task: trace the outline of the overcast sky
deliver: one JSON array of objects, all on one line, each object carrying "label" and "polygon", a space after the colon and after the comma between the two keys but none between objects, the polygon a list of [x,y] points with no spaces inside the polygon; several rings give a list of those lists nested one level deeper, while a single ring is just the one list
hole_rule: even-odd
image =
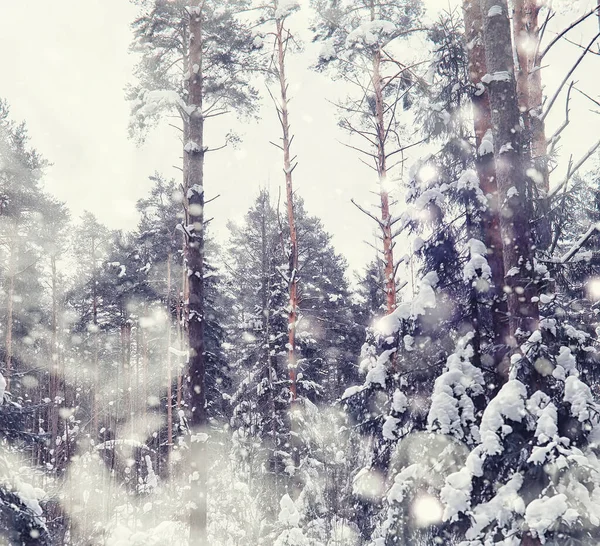
[{"label": "overcast sky", "polygon": [[[149,190],[148,176],[156,171],[177,178],[181,145],[176,132],[166,126],[152,133],[143,147],[128,139],[129,106],[124,99],[124,87],[130,79],[135,58],[127,52],[131,37],[129,25],[138,11],[128,0],[0,0],[0,49],[3,53],[0,71],[0,97],[8,99],[14,119],[27,121],[33,145],[54,165],[47,170],[46,188],[69,206],[75,216],[88,209],[111,228],[133,229],[137,221],[135,202]],[[375,187],[373,174],[357,160],[356,155],[337,141],[347,138],[337,129],[335,110],[326,99],[335,100],[344,91],[327,77],[309,71],[315,50],[310,47],[293,61],[289,75],[294,100],[290,106],[299,166],[295,173],[295,185],[311,213],[321,217],[334,238],[335,247],[358,269],[372,257],[374,251],[362,241],[372,240],[373,224],[350,203],[351,196],[364,203],[373,197],[368,192]],[[267,143],[280,137],[273,111],[266,102],[259,121],[240,124],[232,117],[228,122],[244,139],[237,150],[227,149],[208,156],[205,185],[208,198],[220,193],[221,197],[207,206],[207,216],[215,218],[213,225],[220,240],[226,238],[226,221],[242,217],[260,186],[268,186],[275,192],[283,181],[279,152]],[[580,155],[600,136],[599,116],[588,111],[594,105],[579,95],[574,98],[572,121],[563,141],[563,155]],[[542,73],[548,94],[552,93],[581,50],[567,43],[548,59],[550,66]],[[600,58],[591,54],[574,75],[582,89],[597,97]],[[575,42],[588,42],[599,22],[593,20],[568,36]],[[561,3],[577,11],[562,16],[568,22],[593,2],[589,0]],[[564,102],[562,98],[549,121],[549,131],[563,120]],[[448,6],[447,0],[429,1],[430,7]],[[212,139],[209,125],[206,143],[217,145]],[[399,250],[400,256],[409,250]]]}]

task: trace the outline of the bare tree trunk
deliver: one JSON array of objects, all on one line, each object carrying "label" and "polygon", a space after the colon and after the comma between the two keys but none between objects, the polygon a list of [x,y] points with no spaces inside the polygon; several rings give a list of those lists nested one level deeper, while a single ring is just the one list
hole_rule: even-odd
[{"label": "bare tree trunk", "polygon": [[[142,353],[142,378],[141,415],[141,420],[145,434],[148,434],[148,422],[147,418],[148,410],[148,333],[143,329],[141,329]],[[147,304],[144,304],[143,311],[145,316],[147,316],[148,310]]]},{"label": "bare tree trunk", "polygon": [[381,78],[381,51],[377,49],[373,61],[372,81],[375,100],[376,129],[377,137],[377,170],[379,178],[379,184],[381,215],[381,224],[383,244],[385,292],[386,296],[386,310],[389,315],[396,308],[396,289],[392,231],[389,198],[389,190],[388,186],[385,144],[386,140],[386,129],[384,117],[384,105],[383,88]]},{"label": "bare tree trunk", "polygon": [[[177,333],[178,347],[181,353],[186,349],[185,335],[185,303],[188,297],[187,277],[185,263],[181,273],[181,284],[176,304],[177,324]],[[182,376],[182,363],[178,356],[177,369],[176,406],[179,410],[182,406],[183,395]],[[186,241],[184,235],[183,246],[183,252],[185,256]],[[185,226],[189,223],[186,216]],[[187,121],[183,123],[187,127]]]},{"label": "bare tree trunk", "polygon": [[91,242],[92,246],[91,250],[92,268],[92,308],[94,345],[93,352],[93,365],[95,377],[95,383],[93,389],[93,403],[92,420],[94,432],[94,439],[98,433],[99,427],[99,401],[98,390],[100,385],[99,362],[99,343],[98,320],[97,278],[96,261],[96,254],[95,239],[93,236]]},{"label": "bare tree trunk", "polygon": [[529,165],[533,170],[533,182],[537,188],[539,196],[538,202],[537,245],[543,249],[548,248],[551,243],[552,235],[547,213],[548,207],[547,196],[549,191],[548,146],[545,133],[545,124],[542,117],[543,111],[543,92],[541,79],[540,52],[538,45],[540,31],[538,17],[543,1],[539,0],[514,0],[514,6],[513,29],[518,63],[517,76],[517,92],[519,104],[519,109],[523,118],[526,136],[525,143],[530,159]]},{"label": "bare tree trunk", "polygon": [[539,39],[539,28],[538,17],[542,3],[537,0],[514,0],[514,10],[513,25],[518,63],[517,78],[517,92],[519,103],[519,108],[523,115],[530,142],[530,152],[535,166],[541,174],[539,188],[546,194],[549,190],[548,170],[546,158],[547,150],[544,122],[541,118],[543,98],[539,50],[536,46]]},{"label": "bare tree trunk", "polygon": [[[529,109],[529,94],[528,73],[529,75],[531,53],[529,49],[529,41],[532,29],[530,27],[532,16],[530,9],[535,6],[536,0],[513,0],[513,30],[516,56],[518,64],[515,72],[517,93],[519,110],[523,114],[525,119],[529,119],[527,113]],[[535,17],[537,22],[537,10]]]},{"label": "bare tree trunk", "polygon": [[167,258],[167,299],[166,303],[167,313],[167,361],[166,365],[167,369],[167,404],[166,408],[167,414],[167,456],[169,456],[173,442],[173,433],[172,429],[173,425],[172,412],[172,376],[171,339],[172,335],[171,320],[171,269],[172,255],[169,251]]},{"label": "bare tree trunk", "polygon": [[15,235],[11,244],[9,260],[8,288],[7,293],[7,308],[6,331],[5,339],[6,357],[6,389],[10,391],[11,385],[13,350],[13,326],[15,281],[18,256],[18,237],[17,230],[15,227]]},{"label": "bare tree trunk", "polygon": [[526,184],[521,153],[519,115],[512,50],[511,31],[506,0],[480,0],[484,24],[484,39],[488,77],[488,85],[494,143],[494,150],[500,205],[500,225],[503,243],[503,255],[511,335],[515,335],[519,329],[524,333],[536,330],[539,317],[537,303],[533,300],[537,292],[534,280],[534,267],[528,209],[526,201]]},{"label": "bare tree trunk", "polygon": [[140,397],[140,372],[141,350],[141,335],[140,331],[141,329],[138,319],[136,330],[136,336],[135,345],[136,349],[135,354],[135,395],[132,400],[132,417],[136,417],[140,414],[141,408]]},{"label": "bare tree trunk", "polygon": [[297,362],[295,346],[298,302],[298,246],[294,207],[294,196],[292,178],[292,174],[296,164],[292,165],[291,150],[291,142],[288,105],[288,86],[285,70],[285,57],[289,35],[289,31],[285,29],[283,20],[276,20],[276,27],[277,69],[280,87],[280,103],[277,108],[282,131],[282,146],[284,157],[284,170],[286,187],[287,207],[287,214],[290,233],[290,251],[288,271],[289,295],[288,328],[288,363],[290,378],[290,389],[292,401],[297,399],[297,386],[296,382],[297,370]]},{"label": "bare tree trunk", "polygon": [[507,304],[503,289],[504,283],[504,269],[502,239],[500,229],[498,192],[493,151],[485,148],[485,139],[492,135],[492,123],[488,92],[482,88],[482,79],[487,72],[483,36],[483,21],[479,0],[463,0],[463,9],[470,81],[477,90],[472,97],[474,130],[477,157],[476,166],[482,192],[488,199],[488,208],[483,215],[483,240],[488,250],[487,259],[491,269],[494,289],[491,312],[494,335],[494,344],[497,348],[494,355],[497,366],[502,362],[503,351],[497,349],[506,343],[509,336]]},{"label": "bare tree trunk", "polygon": [[261,315],[263,327],[265,359],[268,370],[269,392],[269,407],[271,414],[271,448],[275,450],[277,441],[275,397],[274,390],[275,376],[271,349],[270,334],[271,336],[270,324],[271,318],[270,314],[271,308],[270,302],[271,280],[271,260],[269,255],[267,239],[267,216],[268,194],[263,193],[261,204],[262,208],[261,215],[261,264],[262,272],[261,286],[262,296],[261,301],[262,311]]},{"label": "bare tree trunk", "polygon": [[56,441],[58,433],[58,413],[59,411],[57,399],[60,379],[59,374],[58,333],[58,286],[57,277],[56,256],[52,254],[51,262],[52,309],[51,334],[51,363],[49,383],[49,396],[50,400],[48,420],[50,424],[51,440],[51,450],[54,450],[55,456],[55,470],[57,469],[58,459],[56,456],[56,450],[57,446]]},{"label": "bare tree trunk", "polygon": [[[543,93],[539,52],[537,48],[528,58],[528,71],[529,99],[528,110],[530,122],[531,142],[531,154],[535,168],[542,175],[539,189],[543,192],[542,197],[546,197],[549,191],[549,177],[547,151],[548,145],[545,132],[545,124],[542,118],[543,110]],[[535,44],[539,39],[539,31],[538,16],[540,9],[533,0],[529,0],[528,13],[531,19],[528,23],[530,43]]]},{"label": "bare tree trunk", "polygon": [[203,91],[203,46],[202,1],[193,0],[189,9],[189,73],[187,81],[188,99],[188,122],[187,141],[184,146],[184,176],[190,231],[187,237],[185,264],[189,286],[189,292],[186,318],[189,338],[189,348],[187,385],[190,406],[191,446],[190,476],[191,474],[190,544],[207,546],[207,455],[206,444],[201,434],[206,431],[207,424],[206,401],[206,362],[204,332],[204,201],[203,174],[205,154],[204,139]]},{"label": "bare tree trunk", "polygon": [[124,413],[129,419],[132,435],[134,432],[134,399],[135,395],[134,384],[134,376],[131,364],[131,349],[132,341],[131,337],[132,329],[132,325],[128,318],[126,313],[123,313],[121,327],[121,341],[122,359],[124,392],[126,393],[124,400]]}]

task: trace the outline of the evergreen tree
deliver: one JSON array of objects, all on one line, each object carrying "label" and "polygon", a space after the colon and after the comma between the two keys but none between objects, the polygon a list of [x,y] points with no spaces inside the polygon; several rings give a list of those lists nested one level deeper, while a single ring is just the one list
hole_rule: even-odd
[{"label": "evergreen tree", "polygon": [[[320,406],[335,399],[348,376],[353,374],[354,353],[361,341],[349,305],[349,292],[344,278],[345,264],[332,248],[329,235],[325,233],[320,222],[306,213],[301,201],[295,201],[299,248],[299,272],[304,280],[298,291],[299,312],[297,336],[298,350],[298,397],[304,411],[291,411],[287,375],[287,286],[283,275],[287,266],[282,246],[287,228],[270,202],[268,192],[262,191],[241,226],[230,225],[230,272],[233,299],[236,303],[232,326],[232,352],[237,361],[239,387],[233,397],[234,446],[240,461],[240,470],[256,477],[249,489],[268,487],[276,493],[261,507],[271,529],[277,520],[278,502],[286,492],[295,497],[306,521],[323,515],[323,507],[318,507],[323,491],[319,489],[324,464],[329,463],[325,439],[313,428],[326,427],[324,419],[318,417],[315,405]],[[295,464],[290,437],[297,435],[299,465]]]}]

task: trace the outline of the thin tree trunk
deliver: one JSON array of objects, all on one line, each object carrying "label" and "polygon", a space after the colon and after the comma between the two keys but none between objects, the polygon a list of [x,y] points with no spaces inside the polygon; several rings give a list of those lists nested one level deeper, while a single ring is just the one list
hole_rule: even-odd
[{"label": "thin tree trunk", "polygon": [[268,194],[263,193],[262,197],[261,226],[261,266],[262,270],[261,289],[262,293],[261,302],[261,314],[263,327],[265,360],[267,366],[269,386],[269,407],[271,414],[271,446],[273,450],[277,449],[277,442],[275,396],[274,390],[275,376],[271,350],[270,337],[271,333],[270,326],[271,319],[270,310],[271,274],[271,262],[268,249],[267,234],[267,224]]},{"label": "thin tree trunk", "polygon": [[12,342],[13,314],[14,310],[13,300],[15,292],[15,277],[11,274],[8,280],[8,299],[6,313],[6,386],[6,390],[10,391],[10,387],[12,376],[12,359],[13,355]]},{"label": "thin tree trunk", "polygon": [[127,317],[126,313],[123,313],[123,318],[121,326],[121,337],[122,359],[123,368],[124,372],[123,376],[124,390],[126,393],[124,404],[124,413],[128,417],[132,435],[134,432],[134,400],[135,396],[134,383],[134,375],[131,363],[132,341],[131,335],[132,331],[132,324]]},{"label": "thin tree trunk", "polygon": [[189,9],[189,73],[187,82],[189,115],[187,141],[184,147],[184,177],[187,202],[187,212],[191,229],[187,239],[185,263],[189,285],[189,293],[186,319],[189,339],[189,348],[187,385],[190,406],[191,446],[190,473],[191,477],[190,504],[190,544],[207,546],[207,455],[206,444],[200,434],[206,431],[207,424],[206,401],[206,362],[204,332],[204,200],[203,175],[205,154],[204,139],[203,91],[203,43],[202,4],[200,0],[193,0]]},{"label": "thin tree trunk", "polygon": [[284,169],[286,188],[287,212],[290,235],[290,251],[288,271],[289,295],[288,328],[288,363],[290,378],[290,389],[292,401],[297,399],[297,360],[295,347],[296,343],[296,332],[298,301],[298,246],[294,205],[294,198],[292,174],[295,167],[292,163],[290,148],[292,139],[290,132],[288,102],[288,87],[285,70],[285,58],[289,32],[285,29],[283,20],[276,20],[276,34],[277,62],[281,101],[278,107],[279,118],[282,130],[282,145],[284,157]]},{"label": "thin tree trunk", "polygon": [[374,57],[372,81],[375,99],[376,130],[377,136],[377,170],[379,178],[379,184],[384,261],[384,276],[387,314],[391,313],[396,307],[396,289],[392,231],[389,198],[385,145],[386,141],[386,129],[384,117],[384,111],[385,107],[381,77],[381,51],[377,50]]},{"label": "thin tree trunk", "polygon": [[171,323],[171,269],[172,255],[169,251],[167,258],[167,299],[166,303],[167,311],[167,369],[167,403],[166,407],[167,413],[167,457],[169,457],[173,442],[173,438],[172,399],[172,382],[171,349],[171,337],[172,332]]},{"label": "thin tree trunk", "polygon": [[[188,296],[186,268],[184,263],[181,275],[181,288],[178,292],[178,296],[176,304],[177,324],[178,347],[181,353],[185,350],[185,305]],[[178,409],[181,409],[183,396],[182,377],[182,364],[178,356],[177,370],[176,405]],[[185,250],[186,242],[184,237],[182,249],[185,256]],[[189,223],[186,218],[185,225]],[[187,121],[183,123],[187,126]]]},{"label": "thin tree trunk", "polygon": [[[141,329],[142,351],[142,385],[141,408],[141,419],[143,424],[144,434],[148,433],[147,427],[148,427],[147,415],[148,411],[148,333],[143,329]],[[148,310],[147,304],[144,304],[144,316],[147,316]]]},{"label": "thin tree trunk", "polygon": [[6,331],[5,341],[6,355],[6,389],[10,390],[11,386],[12,372],[13,346],[13,326],[15,281],[18,251],[18,235],[15,228],[15,236],[10,249],[8,285],[7,296],[7,308]]},{"label": "thin tree trunk", "polygon": [[58,459],[56,455],[58,428],[58,411],[59,411],[57,398],[60,378],[59,377],[58,333],[58,285],[57,278],[56,255],[51,255],[51,266],[52,306],[51,337],[51,362],[49,386],[49,395],[50,401],[48,418],[50,423],[51,441],[51,448],[55,455],[55,470],[57,469]]},{"label": "thin tree trunk", "polygon": [[[187,328],[186,313],[189,291],[188,279],[186,263],[187,236],[183,232],[181,249],[184,264],[181,269],[181,284],[176,304],[178,347],[182,355],[188,348],[186,337]],[[182,25],[181,41],[183,48],[182,79],[185,82],[189,82],[190,74],[190,53],[189,49],[190,39],[190,25]],[[176,373],[177,379],[176,393],[177,407],[178,411],[181,410],[184,396],[183,391],[183,377],[187,361],[178,356]],[[186,115],[182,115],[183,137],[183,143],[189,142],[189,119]],[[186,173],[187,157],[188,154],[184,151],[182,160],[183,182],[183,191],[186,192],[187,177]],[[190,223],[187,206],[183,206],[183,225],[188,226]]]},{"label": "thin tree trunk", "polygon": [[[141,335],[140,333],[141,329],[138,319],[136,330],[136,336],[135,345],[136,349],[135,356],[135,395],[133,398],[132,409],[133,417],[139,416],[141,410],[140,393],[140,387],[141,383],[140,378],[141,345]],[[132,421],[133,424],[133,418]]]},{"label": "thin tree trunk", "polygon": [[98,320],[97,282],[96,255],[95,239],[93,236],[91,241],[92,275],[92,308],[94,345],[93,352],[93,365],[95,377],[95,383],[93,389],[93,411],[92,418],[94,433],[94,438],[98,434],[99,426],[99,409],[98,405],[99,401],[98,391],[100,382],[99,365],[99,343]]},{"label": "thin tree trunk", "polygon": [[477,90],[472,96],[473,116],[476,152],[476,168],[482,192],[488,199],[488,209],[484,212],[482,220],[483,228],[483,240],[488,250],[487,260],[492,273],[493,290],[491,310],[495,349],[494,356],[497,367],[502,364],[503,358],[501,347],[505,345],[509,336],[507,303],[504,294],[504,269],[502,239],[500,229],[498,192],[493,151],[485,148],[485,139],[492,135],[492,125],[488,91],[483,89],[482,79],[487,72],[483,36],[483,21],[479,0],[463,0],[463,9],[470,81]]},{"label": "thin tree trunk", "polygon": [[506,0],[480,0],[484,24],[484,40],[489,81],[488,85],[494,143],[494,150],[500,205],[500,225],[503,243],[503,253],[508,302],[510,332],[513,337],[519,329],[524,333],[536,330],[539,317],[537,303],[533,300],[537,292],[534,280],[534,268],[528,210],[526,200],[526,185],[521,153],[519,111],[516,93],[510,24]]}]

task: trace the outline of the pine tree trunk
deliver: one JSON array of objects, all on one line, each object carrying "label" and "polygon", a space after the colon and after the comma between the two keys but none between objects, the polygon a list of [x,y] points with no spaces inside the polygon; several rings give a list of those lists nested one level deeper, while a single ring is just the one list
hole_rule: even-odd
[{"label": "pine tree trunk", "polygon": [[[531,22],[531,16],[530,9],[537,0],[513,0],[513,32],[517,64],[515,74],[519,109],[527,123],[528,119],[527,113],[530,105],[528,76],[530,65],[531,52],[529,50],[528,43],[531,30],[530,26]],[[535,18],[537,21],[537,11]]]},{"label": "pine tree trunk", "polygon": [[[181,288],[178,292],[178,296],[176,304],[177,326],[178,347],[181,354],[186,349],[185,334],[186,325],[185,320],[186,313],[185,308],[188,297],[187,277],[185,263],[181,270]],[[179,410],[182,406],[183,394],[182,375],[182,367],[186,364],[181,362],[180,357],[178,357],[177,371],[176,402],[176,406]],[[182,250],[185,257],[186,240],[184,235]],[[184,223],[188,226],[187,215],[184,210],[185,219]],[[184,127],[187,127],[187,121],[184,119]],[[187,130],[183,131],[187,134]]]},{"label": "pine tree trunk", "polygon": [[203,48],[202,1],[193,0],[189,9],[189,73],[187,81],[188,99],[188,127],[184,149],[184,177],[189,221],[185,261],[189,286],[189,292],[186,318],[189,340],[188,372],[187,383],[190,410],[191,444],[190,457],[191,493],[190,500],[190,545],[207,546],[207,454],[205,441],[200,441],[200,433],[207,432],[206,393],[206,361],[204,331],[205,322],[204,315],[204,201],[203,174],[205,154],[204,140],[203,93]]},{"label": "pine tree trunk", "polygon": [[517,72],[517,92],[519,100],[519,108],[524,116],[525,124],[530,142],[530,152],[535,168],[541,173],[539,188],[546,194],[549,190],[549,182],[547,160],[547,145],[544,122],[541,118],[543,97],[539,52],[534,46],[539,40],[539,30],[538,16],[542,4],[537,0],[514,0],[513,32],[515,37],[517,57],[519,65]]},{"label": "pine tree trunk", "polygon": [[[476,166],[482,192],[488,197],[488,208],[483,215],[483,240],[488,250],[487,260],[491,270],[494,289],[491,311],[494,336],[494,345],[498,348],[505,345],[509,336],[507,303],[503,291],[504,277],[503,249],[500,228],[498,194],[494,158],[494,154],[482,148],[486,135],[492,135],[491,115],[488,92],[482,89],[482,79],[487,72],[483,36],[483,25],[481,7],[478,0],[463,0],[463,9],[470,81],[477,90],[472,97],[474,130],[477,157]],[[495,354],[496,366],[501,365],[504,351],[496,349]]]},{"label": "pine tree trunk", "polygon": [[535,47],[539,40],[539,28],[538,17],[542,2],[538,0],[514,0],[513,31],[518,64],[517,71],[517,92],[519,103],[519,108],[523,118],[526,138],[524,143],[529,157],[528,167],[534,170],[533,183],[537,187],[538,201],[536,232],[536,244],[542,249],[546,249],[550,246],[552,238],[548,214],[549,175],[545,124],[542,118],[543,108],[543,92],[541,78],[541,60],[539,56],[539,47]]},{"label": "pine tree trunk", "polygon": [[262,319],[264,340],[263,345],[265,353],[265,360],[267,367],[269,390],[268,394],[269,408],[271,415],[270,423],[271,427],[271,449],[276,450],[277,432],[276,428],[277,424],[275,401],[275,373],[271,351],[271,300],[270,296],[271,290],[271,262],[267,238],[267,222],[268,194],[264,193],[262,196],[261,227],[261,297],[261,317]]},{"label": "pine tree trunk", "polygon": [[481,0],[481,7],[484,24],[484,40],[486,56],[487,76],[494,142],[494,150],[500,206],[500,225],[503,243],[503,253],[509,316],[510,332],[514,337],[519,331],[530,332],[536,329],[539,318],[537,304],[533,299],[537,292],[534,282],[534,268],[530,226],[526,196],[526,185],[521,150],[520,120],[514,75],[511,33],[506,0]]},{"label": "pine tree trunk", "polygon": [[290,378],[290,390],[292,401],[296,401],[297,395],[296,378],[297,374],[296,343],[296,331],[298,300],[298,244],[294,209],[292,175],[293,169],[290,149],[291,145],[288,104],[288,87],[285,71],[285,52],[289,36],[285,35],[289,32],[284,28],[283,20],[276,20],[276,40],[278,75],[280,87],[280,94],[279,117],[282,129],[282,145],[284,157],[284,170],[286,187],[287,209],[287,214],[290,233],[290,251],[288,271],[289,295],[288,328],[288,363]]},{"label": "pine tree trunk", "polygon": [[167,258],[167,299],[166,303],[167,317],[167,352],[166,356],[167,394],[166,401],[167,423],[167,456],[168,458],[172,448],[173,440],[172,395],[172,369],[171,346],[172,331],[171,322],[171,286],[172,282],[171,277],[171,269],[172,255],[169,251]]},{"label": "pine tree trunk", "polygon": [[58,333],[58,290],[56,260],[56,256],[51,255],[51,275],[52,297],[51,345],[51,365],[49,383],[49,396],[50,400],[48,420],[50,424],[51,440],[50,449],[55,451],[55,470],[59,460],[56,456],[56,450],[57,446],[56,441],[58,433],[58,424],[59,410],[57,398],[60,378],[59,377]]},{"label": "pine tree trunk", "polygon": [[383,88],[381,78],[381,51],[377,49],[373,61],[372,81],[375,100],[376,129],[377,137],[377,169],[379,180],[380,203],[384,261],[384,276],[387,314],[391,313],[396,307],[396,288],[391,219],[389,201],[389,193],[387,175],[387,158],[385,149],[386,135],[386,130],[384,116],[384,105]]},{"label": "pine tree trunk", "polygon": [[98,320],[97,274],[96,265],[96,254],[95,239],[93,236],[91,241],[92,277],[92,304],[93,334],[93,366],[95,377],[95,381],[93,389],[93,408],[92,413],[93,435],[94,439],[98,433],[99,427],[99,401],[98,390],[100,386],[99,361],[99,343]]},{"label": "pine tree trunk", "polygon": [[134,385],[134,376],[131,364],[131,352],[132,338],[131,340],[132,327],[131,323],[127,317],[126,311],[122,311],[121,337],[122,362],[124,391],[126,394],[124,397],[124,414],[128,416],[132,435],[134,432],[134,398],[135,394]]},{"label": "pine tree trunk", "polygon": [[138,320],[135,333],[136,333],[135,346],[135,395],[132,400],[132,417],[136,417],[139,416],[141,410],[140,391],[140,387],[141,383],[140,378],[141,345],[141,340],[139,320]]},{"label": "pine tree trunk", "polygon": [[[141,420],[144,432],[147,436],[148,430],[148,421],[147,417],[148,413],[148,334],[146,330],[142,328],[141,331],[142,353],[142,381],[141,388],[142,386],[141,407]],[[145,303],[143,309],[144,316],[147,316],[148,312],[148,307]]]},{"label": "pine tree trunk", "polygon": [[11,386],[12,372],[13,346],[12,344],[13,340],[13,327],[15,280],[17,263],[18,249],[18,238],[17,231],[15,228],[15,235],[10,248],[7,299],[7,311],[6,326],[5,345],[6,355],[5,359],[6,363],[6,390],[10,390]]}]

